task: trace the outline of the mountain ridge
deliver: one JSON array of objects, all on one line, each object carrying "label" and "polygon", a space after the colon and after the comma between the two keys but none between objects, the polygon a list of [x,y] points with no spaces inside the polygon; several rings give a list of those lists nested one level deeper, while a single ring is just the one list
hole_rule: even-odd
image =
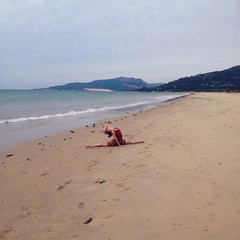
[{"label": "mountain ridge", "polygon": [[150,84],[139,78],[127,77],[116,77],[118,78],[108,79],[94,80],[94,81],[83,83],[85,82],[79,82],[69,83],[62,85],[56,86],[52,86],[45,89],[58,90],[77,90],[92,89],[90,88],[97,89],[106,89],[118,91],[128,91],[137,90],[141,88],[151,88],[157,86],[162,83],[152,84]]},{"label": "mountain ridge", "polygon": [[106,79],[96,80],[89,82],[79,82],[69,83],[62,85],[57,86],[53,86],[43,89],[58,90],[67,90],[102,89],[118,91],[147,91],[145,92],[154,91],[158,92],[169,91],[180,92],[184,91],[197,92],[203,91],[214,92],[240,92],[240,65],[238,65],[228,69],[199,74],[192,76],[183,77],[173,81],[164,84],[162,83],[156,83],[150,84],[139,78],[127,77],[119,77],[111,79]]},{"label": "mountain ridge", "polygon": [[219,92],[231,92],[233,91],[240,92],[240,65],[238,65],[228,69],[200,74],[193,76],[180,78],[177,80],[155,87],[151,89],[147,89],[147,91],[189,91],[196,92],[200,91]]}]

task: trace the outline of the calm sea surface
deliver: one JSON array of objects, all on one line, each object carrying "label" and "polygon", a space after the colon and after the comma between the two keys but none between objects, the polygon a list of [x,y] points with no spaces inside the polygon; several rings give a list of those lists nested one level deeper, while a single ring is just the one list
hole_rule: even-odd
[{"label": "calm sea surface", "polygon": [[186,93],[151,93],[129,92],[103,92],[81,91],[60,91],[38,90],[0,90],[0,151],[13,146],[18,143],[25,141],[42,137],[74,128],[81,127],[87,124],[91,124],[100,119],[122,115],[126,113],[157,106],[168,100],[176,98],[188,94]]}]

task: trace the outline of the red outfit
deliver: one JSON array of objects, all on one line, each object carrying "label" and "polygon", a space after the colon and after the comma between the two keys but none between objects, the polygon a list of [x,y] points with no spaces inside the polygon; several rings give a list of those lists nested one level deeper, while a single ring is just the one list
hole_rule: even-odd
[{"label": "red outfit", "polygon": [[[122,138],[122,134],[120,130],[121,129],[115,128],[113,130],[115,133],[116,137],[118,140],[120,144],[121,145],[125,145],[126,143],[126,141]],[[113,139],[109,142],[107,142],[108,146],[118,146],[118,144],[116,140],[114,139]]]}]

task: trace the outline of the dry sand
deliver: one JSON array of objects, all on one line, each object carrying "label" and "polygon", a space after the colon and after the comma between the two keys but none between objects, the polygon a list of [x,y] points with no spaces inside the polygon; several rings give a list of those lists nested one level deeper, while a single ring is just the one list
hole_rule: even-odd
[{"label": "dry sand", "polygon": [[0,154],[0,214],[0,239],[40,240],[51,239],[63,240],[70,239],[91,239],[106,240],[173,239],[196,240],[201,239],[230,240],[240,240],[240,94],[214,93],[197,93],[171,102],[159,108],[134,114],[127,114],[121,118],[111,120],[113,124],[121,129],[126,139],[145,140],[145,144],[131,145],[120,147],[85,149],[85,145],[108,141],[107,137],[101,132],[104,122],[96,123],[96,126],[92,126],[22,144]]}]

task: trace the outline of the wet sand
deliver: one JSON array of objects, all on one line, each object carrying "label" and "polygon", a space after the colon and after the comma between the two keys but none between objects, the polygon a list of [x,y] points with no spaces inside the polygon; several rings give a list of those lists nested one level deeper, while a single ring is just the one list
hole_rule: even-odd
[{"label": "wet sand", "polygon": [[108,120],[113,125],[121,129],[125,139],[144,140],[146,143],[119,147],[86,149],[85,145],[109,141],[102,131],[103,127],[107,122],[102,121],[84,128],[77,129],[25,143],[0,153],[0,239],[42,240],[49,239],[102,239],[106,240],[131,239],[173,239],[196,240],[200,239],[233,240],[240,240],[240,190],[239,186],[240,178],[240,94],[230,93],[198,93],[170,102],[158,108]]}]

